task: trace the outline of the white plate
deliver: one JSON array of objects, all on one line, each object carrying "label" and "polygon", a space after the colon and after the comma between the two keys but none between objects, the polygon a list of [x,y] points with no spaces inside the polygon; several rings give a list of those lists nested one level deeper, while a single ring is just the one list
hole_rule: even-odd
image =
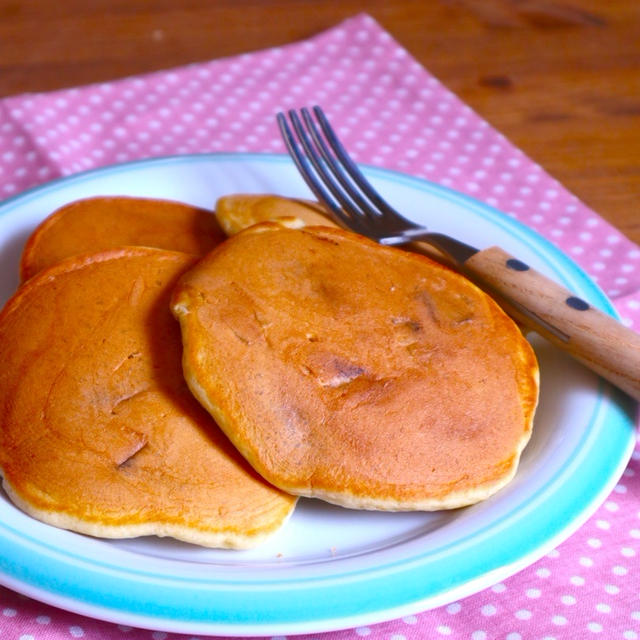
[{"label": "white plate", "polygon": [[[450,512],[395,514],[351,511],[303,499],[288,524],[261,548],[249,551],[208,550],[173,541],[150,538],[120,541],[99,540],[47,526],[24,515],[0,492],[0,582],[10,588],[68,610],[132,626],[200,634],[251,635],[315,632],[373,623],[441,605],[481,590],[529,565],[571,534],[591,515],[618,481],[634,446],[633,403],[573,361],[534,337],[542,378],[541,398],[532,440],[525,451],[516,479],[496,496],[476,506]],[[170,198],[211,208],[218,196],[236,192],[274,193],[308,198],[308,191],[287,157],[274,155],[222,154],[163,158],[110,167],[69,177],[27,192],[0,204],[0,302],[4,302],[17,286],[17,267],[24,240],[42,218],[63,203],[93,195],[122,194]],[[497,243],[608,313],[616,314],[606,297],[574,263],[535,232],[479,202],[417,178],[367,167],[364,171],[395,206],[417,221],[483,248]]]}]

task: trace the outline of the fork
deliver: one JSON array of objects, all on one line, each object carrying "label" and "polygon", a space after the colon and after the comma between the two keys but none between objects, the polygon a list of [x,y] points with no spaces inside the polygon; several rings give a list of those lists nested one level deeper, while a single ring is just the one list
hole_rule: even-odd
[{"label": "fork", "polygon": [[312,192],[338,225],[386,245],[394,245],[434,256],[433,252],[424,250],[424,242],[436,249],[436,258],[459,271],[490,295],[515,319],[526,328],[533,330],[636,399],[640,401],[640,336],[617,321],[499,247],[480,250],[450,236],[429,230],[408,219],[392,208],[372,186],[346,151],[321,108],[317,106],[311,111],[306,108],[276,114],[277,122],[289,154]]}]

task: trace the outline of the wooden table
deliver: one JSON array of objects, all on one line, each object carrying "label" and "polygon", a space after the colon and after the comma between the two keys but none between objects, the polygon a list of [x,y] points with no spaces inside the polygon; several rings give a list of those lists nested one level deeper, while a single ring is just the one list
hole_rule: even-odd
[{"label": "wooden table", "polygon": [[635,241],[640,243],[640,8],[638,0],[371,0],[95,0],[0,0],[0,96],[72,86],[236,54],[306,38],[364,10],[369,13],[427,68],[460,97],[586,203]]}]

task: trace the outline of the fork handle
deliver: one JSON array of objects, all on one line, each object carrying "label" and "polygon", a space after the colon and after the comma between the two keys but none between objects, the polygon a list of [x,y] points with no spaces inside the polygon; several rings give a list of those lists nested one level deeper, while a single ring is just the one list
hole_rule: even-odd
[{"label": "fork handle", "polygon": [[478,252],[463,262],[462,270],[469,278],[497,299],[509,314],[525,326],[534,330],[637,400],[640,400],[640,335],[625,327],[614,318],[602,312],[564,288],[498,247],[494,247]]}]

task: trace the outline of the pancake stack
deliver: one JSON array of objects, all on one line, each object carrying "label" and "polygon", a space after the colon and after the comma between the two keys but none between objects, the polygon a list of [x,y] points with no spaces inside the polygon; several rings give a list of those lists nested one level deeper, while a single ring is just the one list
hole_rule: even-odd
[{"label": "pancake stack", "polygon": [[155,534],[209,546],[233,548],[253,547],[284,524],[301,495],[357,509],[426,510],[462,507],[489,497],[511,480],[531,432],[538,391],[538,369],[533,351],[514,323],[493,300],[460,275],[424,256],[382,246],[332,225],[316,204],[277,196],[236,194],[219,199],[216,214],[178,203],[131,198],[92,198],[62,207],[36,229],[26,245],[21,265],[22,285],[0,314],[0,469],[7,494],[21,509],[50,524],[97,536],[122,537]]},{"label": "pancake stack", "polygon": [[[133,246],[95,251],[106,240],[90,233],[94,222],[103,231],[110,215],[115,228],[110,238],[137,244],[165,243],[195,251],[213,245],[222,234],[212,213],[179,204],[148,200],[96,198],[66,206],[36,229],[23,256],[23,274],[28,278],[0,313],[0,469],[7,494],[24,511],[49,524],[100,537],[167,536],[206,546],[236,548],[253,547],[279,528],[292,513],[296,499],[267,483],[248,465],[190,393],[181,372],[181,342],[179,328],[169,310],[169,298],[176,279],[198,259],[182,251]],[[47,267],[69,222],[70,235],[61,243],[69,257]],[[133,223],[125,225],[127,205],[131,207]],[[164,234],[156,229],[169,220]]]}]

